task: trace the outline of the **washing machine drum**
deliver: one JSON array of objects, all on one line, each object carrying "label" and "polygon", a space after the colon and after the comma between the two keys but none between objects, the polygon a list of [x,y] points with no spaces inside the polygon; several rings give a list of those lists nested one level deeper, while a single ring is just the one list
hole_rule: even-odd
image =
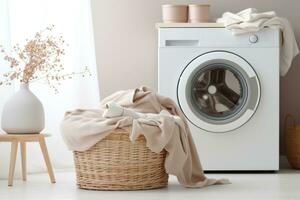
[{"label": "washing machine drum", "polygon": [[178,83],[177,93],[179,105],[187,118],[191,123],[200,128],[210,132],[227,132],[238,128],[245,124],[254,114],[259,103],[260,97],[260,87],[259,80],[255,72],[249,63],[244,59],[239,56],[229,52],[217,51],[204,54],[196,58],[189,63],[182,73]]}]

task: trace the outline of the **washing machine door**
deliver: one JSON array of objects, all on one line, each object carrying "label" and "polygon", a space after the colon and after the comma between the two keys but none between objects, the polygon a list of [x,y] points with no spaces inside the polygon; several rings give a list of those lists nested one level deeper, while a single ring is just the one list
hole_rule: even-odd
[{"label": "washing machine door", "polygon": [[187,119],[196,126],[207,131],[216,133],[227,132],[238,128],[245,124],[252,116],[255,112],[260,100],[260,85],[259,80],[255,72],[251,66],[246,60],[235,54],[229,52],[217,51],[213,51],[202,55],[196,58],[189,63],[182,73],[178,83],[177,94],[179,104]]}]

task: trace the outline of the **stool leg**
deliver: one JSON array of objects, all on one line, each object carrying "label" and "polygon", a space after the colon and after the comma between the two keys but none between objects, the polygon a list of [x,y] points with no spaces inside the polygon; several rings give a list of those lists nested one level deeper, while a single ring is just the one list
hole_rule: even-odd
[{"label": "stool leg", "polygon": [[55,178],[52,167],[48,153],[47,147],[45,142],[45,138],[43,137],[39,139],[39,142],[43,155],[47,168],[50,179],[52,183],[56,183]]},{"label": "stool leg", "polygon": [[19,143],[21,144],[21,151],[22,167],[22,175],[23,181],[26,181],[27,180],[27,176],[26,172],[27,174],[26,165],[26,143],[24,142]]},{"label": "stool leg", "polygon": [[17,154],[18,145],[18,141],[12,141],[11,145],[11,149],[10,164],[9,173],[8,182],[8,186],[12,186],[13,185],[13,181],[15,169],[15,166]]}]

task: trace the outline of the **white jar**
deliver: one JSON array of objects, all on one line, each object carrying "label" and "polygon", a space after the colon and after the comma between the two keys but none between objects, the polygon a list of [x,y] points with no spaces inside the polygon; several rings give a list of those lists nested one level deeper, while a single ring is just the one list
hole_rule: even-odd
[{"label": "white jar", "polygon": [[44,128],[45,119],[43,106],[39,99],[29,90],[29,84],[21,84],[19,91],[14,94],[8,101],[4,106],[2,115],[2,119],[1,124],[2,128],[6,133],[13,134],[27,134],[40,133]]}]

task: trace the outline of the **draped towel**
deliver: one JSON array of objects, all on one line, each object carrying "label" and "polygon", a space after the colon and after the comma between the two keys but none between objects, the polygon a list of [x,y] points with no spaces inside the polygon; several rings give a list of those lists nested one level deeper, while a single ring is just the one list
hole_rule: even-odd
[{"label": "draped towel", "polygon": [[280,72],[281,76],[285,76],[289,70],[291,65],[294,58],[298,55],[299,51],[298,47],[293,30],[288,20],[284,18],[277,17],[276,12],[272,11],[260,13],[254,8],[248,8],[237,13],[225,12],[222,17],[217,20],[218,23],[223,23],[227,29],[231,31],[235,35],[258,31],[266,27],[273,28],[279,28],[282,32],[282,43],[280,59]]}]

